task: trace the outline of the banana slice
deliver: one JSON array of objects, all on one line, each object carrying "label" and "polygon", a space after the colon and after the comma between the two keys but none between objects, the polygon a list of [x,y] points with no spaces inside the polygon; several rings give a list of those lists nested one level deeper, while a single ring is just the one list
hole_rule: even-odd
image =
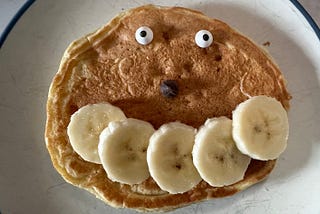
[{"label": "banana slice", "polygon": [[148,167],[146,157],[146,153],[150,137],[154,133],[154,129],[150,123],[131,118],[119,121],[110,122],[108,127],[102,131],[98,147],[99,155],[103,166],[109,178],[114,181],[131,185],[140,183],[149,177]]},{"label": "banana slice", "polygon": [[196,130],[192,127],[178,122],[171,122],[173,123],[164,124],[151,136],[149,146],[147,152],[147,160],[151,176],[154,179],[161,189],[167,191],[172,194],[187,192],[202,180],[193,164],[192,159],[192,154],[191,154],[194,143],[194,139]]},{"label": "banana slice", "polygon": [[208,119],[205,123],[199,130],[195,138],[195,142],[192,153],[194,164],[203,180],[204,180],[212,186],[220,187],[232,184],[242,180],[251,159],[249,156],[243,154],[238,150],[232,137],[232,120],[225,117],[216,118]]},{"label": "banana slice", "polygon": [[70,122],[67,128],[67,132],[71,145],[76,153],[78,153],[84,160],[95,163],[99,164],[101,163],[99,158],[98,151],[99,136],[102,130],[107,127],[110,121],[115,121],[125,119],[126,117],[120,108],[114,106],[108,103],[101,103],[95,104],[87,105],[81,108],[72,115]]},{"label": "banana slice", "polygon": [[274,98],[263,96],[255,96],[238,105],[238,106],[233,112],[233,137],[239,150],[243,153],[248,155],[254,159],[263,160],[269,160],[278,158],[281,153],[285,150],[287,143],[289,128],[287,113],[279,101]]}]

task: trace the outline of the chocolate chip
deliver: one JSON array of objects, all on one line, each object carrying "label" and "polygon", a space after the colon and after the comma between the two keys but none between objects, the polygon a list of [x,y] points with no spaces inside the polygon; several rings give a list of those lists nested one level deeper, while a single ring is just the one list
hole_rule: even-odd
[{"label": "chocolate chip", "polygon": [[178,85],[176,81],[174,80],[165,80],[161,82],[160,86],[160,90],[163,96],[167,98],[175,98],[173,97],[177,96],[178,92]]}]

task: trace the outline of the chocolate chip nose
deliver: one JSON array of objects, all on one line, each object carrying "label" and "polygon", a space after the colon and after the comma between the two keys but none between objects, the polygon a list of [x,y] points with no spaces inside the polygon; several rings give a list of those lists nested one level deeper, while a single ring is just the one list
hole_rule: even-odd
[{"label": "chocolate chip nose", "polygon": [[160,90],[163,96],[167,98],[173,98],[177,96],[178,92],[178,85],[176,81],[174,80],[165,80],[161,82],[160,86]]}]

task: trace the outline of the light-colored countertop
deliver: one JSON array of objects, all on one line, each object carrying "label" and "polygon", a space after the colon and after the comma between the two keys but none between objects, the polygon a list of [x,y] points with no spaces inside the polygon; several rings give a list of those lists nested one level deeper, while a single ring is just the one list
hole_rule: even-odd
[{"label": "light-colored countertop", "polygon": [[[30,10],[20,19],[0,52],[0,117],[2,121],[0,125],[1,146],[0,153],[0,213],[67,213],[111,213],[118,212],[85,192],[67,184],[53,168],[43,138],[45,119],[45,109],[49,86],[61,60],[61,56],[69,42],[101,24],[116,11],[134,6],[147,1],[160,2],[156,0],[115,1],[109,0],[82,0],[78,8],[73,7],[80,0],[37,0]],[[278,161],[277,169],[270,175],[269,179],[237,195],[216,201],[208,201],[183,208],[175,213],[260,213],[304,213],[319,214],[320,208],[319,200],[320,186],[317,179],[320,175],[319,167],[320,157],[320,134],[318,130],[320,122],[320,42],[303,17],[292,5],[288,5],[289,0],[258,0],[200,0],[207,3],[198,8],[212,15],[216,14],[224,20],[237,20],[232,24],[247,33],[260,44],[270,41],[271,45],[266,47],[279,65],[289,83],[288,88],[293,98],[290,111],[290,134],[287,150]],[[0,0],[0,33],[18,10],[26,0]],[[320,24],[320,0],[300,0],[316,21]],[[196,7],[195,0],[161,0],[169,5],[184,3]],[[120,213],[129,213],[129,210],[119,210]],[[95,13],[87,13],[89,6]],[[235,7],[227,2],[237,2]],[[111,2],[120,4],[110,5]]]},{"label": "light-colored countertop", "polygon": [[[1,0],[0,3],[0,32],[2,33],[5,28],[15,14],[19,9],[26,1],[27,0]],[[299,0],[299,1],[309,13],[313,18],[318,25],[319,27],[320,23],[320,0]]]}]

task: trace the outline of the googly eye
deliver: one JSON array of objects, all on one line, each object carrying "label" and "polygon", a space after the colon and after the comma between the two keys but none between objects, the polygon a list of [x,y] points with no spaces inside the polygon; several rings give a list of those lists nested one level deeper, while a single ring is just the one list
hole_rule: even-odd
[{"label": "googly eye", "polygon": [[150,43],[153,39],[153,34],[152,30],[149,27],[143,26],[139,28],[138,28],[135,33],[135,36],[136,40],[139,44],[146,45]]},{"label": "googly eye", "polygon": [[211,45],[213,41],[213,37],[211,33],[209,31],[205,30],[201,30],[197,32],[195,36],[195,41],[198,46],[202,48],[206,48],[210,46]]}]

